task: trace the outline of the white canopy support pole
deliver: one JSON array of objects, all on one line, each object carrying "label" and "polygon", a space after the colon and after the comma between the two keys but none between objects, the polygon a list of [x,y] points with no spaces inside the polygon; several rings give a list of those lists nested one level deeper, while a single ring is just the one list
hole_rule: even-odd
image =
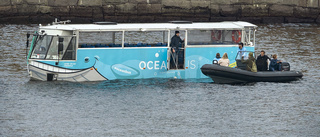
[{"label": "white canopy support pole", "polygon": [[[249,45],[251,41],[251,36],[250,38],[251,34],[251,29],[249,29],[249,35],[248,33],[249,37],[248,41]],[[252,46],[251,44],[250,46]]]},{"label": "white canopy support pole", "polygon": [[124,48],[124,40],[125,34],[124,36],[125,31],[123,29],[122,34],[122,48]]},{"label": "white canopy support pole", "polygon": [[253,46],[255,46],[255,33],[256,29],[252,32],[254,32],[253,39]]},{"label": "white canopy support pole", "polygon": [[115,44],[115,32],[112,32],[112,43]]}]

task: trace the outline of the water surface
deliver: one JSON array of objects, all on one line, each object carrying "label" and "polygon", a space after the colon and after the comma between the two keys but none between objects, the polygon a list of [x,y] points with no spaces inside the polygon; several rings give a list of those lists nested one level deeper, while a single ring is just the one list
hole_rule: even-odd
[{"label": "water surface", "polygon": [[265,50],[267,55],[278,54],[279,59],[289,62],[292,70],[302,71],[304,75],[302,80],[286,83],[254,83],[239,85],[217,84],[212,83],[210,79],[199,80],[191,79],[186,80],[172,79],[119,80],[110,81],[77,83],[67,82],[50,82],[30,81],[27,74],[25,55],[26,33],[37,29],[36,25],[0,25],[0,136],[320,136],[320,94],[319,89],[320,69],[320,25],[312,24],[275,24],[273,25],[259,25],[256,34],[256,51]]}]

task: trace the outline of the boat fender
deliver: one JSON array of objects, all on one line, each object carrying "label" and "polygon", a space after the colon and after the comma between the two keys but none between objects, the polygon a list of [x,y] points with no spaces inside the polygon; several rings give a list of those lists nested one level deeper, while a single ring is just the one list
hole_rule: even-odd
[{"label": "boat fender", "polygon": [[[212,40],[217,41],[221,39],[221,30],[214,30],[211,32]],[[216,33],[218,35],[216,38]]]},{"label": "boat fender", "polygon": [[218,64],[219,66],[218,61],[219,60],[214,60],[213,59],[212,64]]},{"label": "boat fender", "polygon": [[[241,31],[239,30],[233,30],[232,33],[232,38],[233,42],[238,43],[241,41]],[[236,40],[235,35],[236,34],[238,34],[238,38]]]}]

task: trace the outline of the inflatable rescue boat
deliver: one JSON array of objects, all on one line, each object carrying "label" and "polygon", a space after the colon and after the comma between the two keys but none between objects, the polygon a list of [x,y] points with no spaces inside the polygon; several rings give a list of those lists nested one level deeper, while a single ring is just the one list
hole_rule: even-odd
[{"label": "inflatable rescue boat", "polygon": [[[249,52],[247,51],[242,53],[238,53],[235,60],[236,60],[237,66],[236,68],[227,67],[218,65],[219,64],[206,64],[201,67],[201,70],[204,75],[208,76],[216,83],[238,83],[259,82],[285,82],[294,81],[299,79],[303,77],[302,73],[298,71],[290,71],[290,64],[287,62],[282,62],[281,67],[282,71],[263,71],[253,72],[246,70],[246,64],[241,63],[241,57],[243,57],[247,56]],[[216,62],[218,61],[214,61],[212,62]]]}]

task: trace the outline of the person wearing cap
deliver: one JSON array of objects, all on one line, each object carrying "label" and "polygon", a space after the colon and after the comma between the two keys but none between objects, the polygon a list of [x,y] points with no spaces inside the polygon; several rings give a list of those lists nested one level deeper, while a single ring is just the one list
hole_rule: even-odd
[{"label": "person wearing cap", "polygon": [[258,72],[259,71],[267,71],[268,69],[268,61],[267,63],[268,59],[270,62],[271,60],[266,54],[265,56],[265,51],[263,50],[261,50],[261,52],[259,56],[258,55],[256,62]]},{"label": "person wearing cap", "polygon": [[171,38],[171,44],[170,44],[172,52],[172,57],[173,55],[174,61],[171,63],[176,63],[173,65],[178,65],[178,59],[179,45],[183,43],[185,41],[180,38],[180,34],[179,31],[175,31],[175,35]]},{"label": "person wearing cap", "polygon": [[247,64],[247,66],[246,70],[254,72],[257,72],[257,68],[255,63],[256,61],[254,57],[253,58],[253,53],[251,52],[250,51],[249,56],[247,60],[244,60],[244,57],[241,58],[241,62],[245,64]]},{"label": "person wearing cap", "polygon": [[175,35],[171,38],[171,45],[173,53],[177,52],[178,49],[180,44],[181,44],[185,41],[180,38],[180,34],[179,31],[175,31]]}]

